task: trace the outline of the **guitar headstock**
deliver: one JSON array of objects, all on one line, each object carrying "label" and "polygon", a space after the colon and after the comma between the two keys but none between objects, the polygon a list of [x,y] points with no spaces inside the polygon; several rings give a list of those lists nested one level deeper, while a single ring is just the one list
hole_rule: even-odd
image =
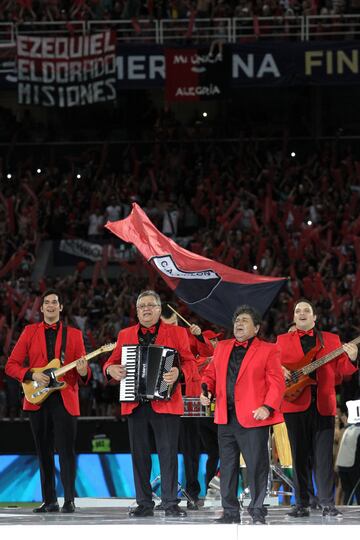
[{"label": "guitar headstock", "polygon": [[110,343],[106,344],[101,347],[100,346],[99,352],[101,353],[113,351],[116,346],[116,342],[113,343]]}]

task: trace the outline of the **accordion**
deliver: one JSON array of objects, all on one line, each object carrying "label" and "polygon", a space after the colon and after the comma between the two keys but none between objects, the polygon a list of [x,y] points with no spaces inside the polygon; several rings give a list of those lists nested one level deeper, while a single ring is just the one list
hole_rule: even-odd
[{"label": "accordion", "polygon": [[170,371],[173,366],[179,368],[179,356],[176,349],[155,345],[144,346],[140,345],[124,345],[122,348],[122,365],[126,367],[127,374],[125,378],[120,381],[120,392],[119,401],[139,401],[143,399],[152,400],[169,400],[175,385],[169,385],[163,379],[164,374]]}]

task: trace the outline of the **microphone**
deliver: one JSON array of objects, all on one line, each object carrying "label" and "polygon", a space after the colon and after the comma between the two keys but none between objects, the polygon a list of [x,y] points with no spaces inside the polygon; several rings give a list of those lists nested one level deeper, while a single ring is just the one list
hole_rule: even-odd
[{"label": "microphone", "polygon": [[202,383],[201,386],[203,394],[206,397],[208,397],[208,387],[206,383]]}]

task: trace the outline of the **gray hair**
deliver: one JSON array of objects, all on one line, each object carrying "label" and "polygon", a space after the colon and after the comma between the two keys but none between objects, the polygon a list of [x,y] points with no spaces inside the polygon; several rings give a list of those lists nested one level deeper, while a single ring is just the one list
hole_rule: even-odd
[{"label": "gray hair", "polygon": [[152,290],[145,290],[138,295],[136,302],[136,306],[138,306],[139,303],[142,298],[146,296],[150,296],[154,297],[155,301],[158,306],[161,306],[161,299],[159,295],[159,294]]}]

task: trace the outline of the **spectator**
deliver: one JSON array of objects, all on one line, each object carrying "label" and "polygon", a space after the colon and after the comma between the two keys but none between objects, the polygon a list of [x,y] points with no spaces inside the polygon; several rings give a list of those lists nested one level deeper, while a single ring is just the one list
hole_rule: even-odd
[{"label": "spectator", "polygon": [[[89,215],[88,235],[89,241],[98,241],[103,235],[104,217],[101,213],[100,209],[96,208],[94,212]],[[112,212],[112,210],[108,210],[108,214]],[[109,218],[110,221],[116,221],[112,220]]]}]

